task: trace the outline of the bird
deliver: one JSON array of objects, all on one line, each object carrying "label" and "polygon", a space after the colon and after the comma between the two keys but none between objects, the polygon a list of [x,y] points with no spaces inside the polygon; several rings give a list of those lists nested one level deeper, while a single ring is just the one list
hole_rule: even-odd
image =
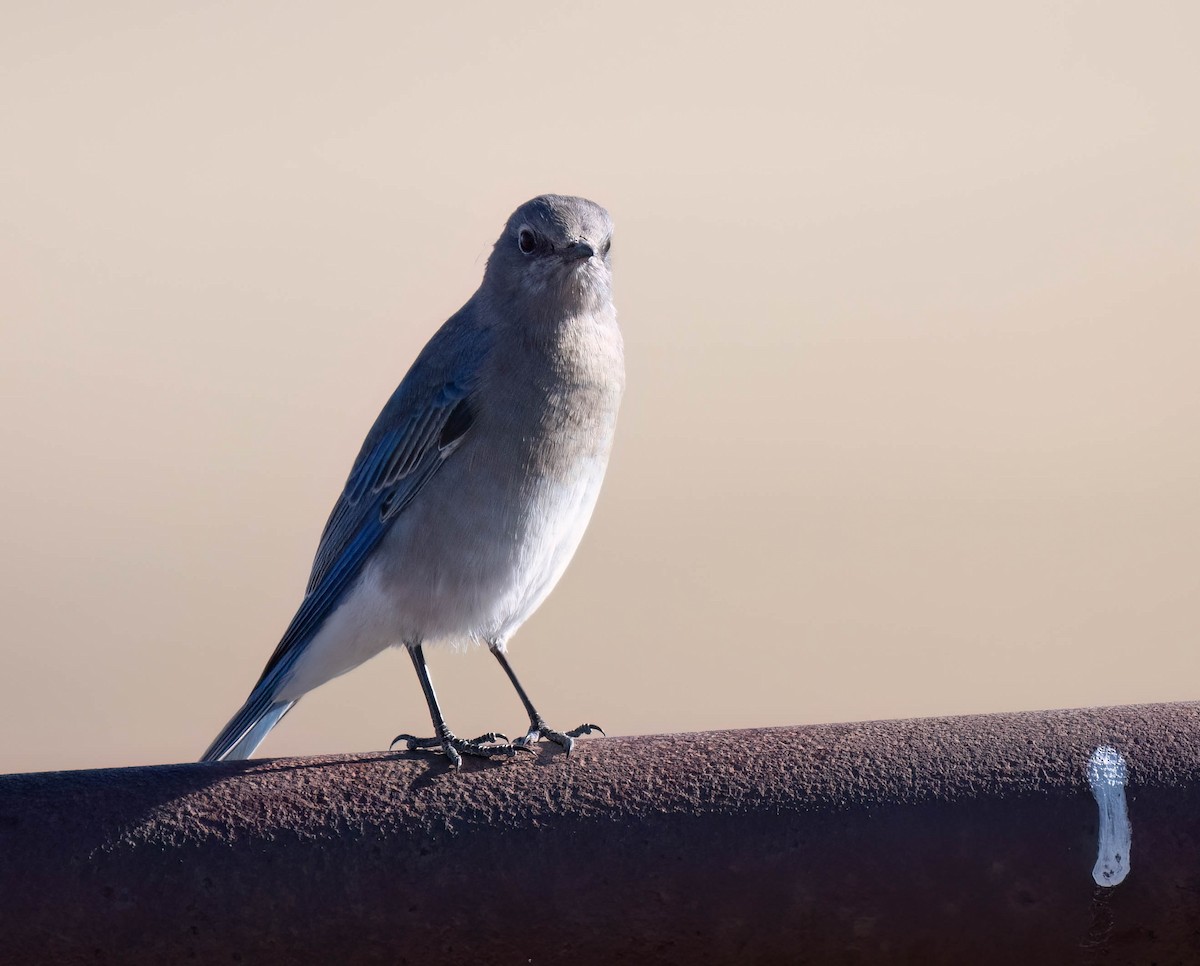
[{"label": "bird", "polygon": [[[442,753],[457,770],[464,756],[509,757],[546,739],[570,753],[578,736],[604,731],[590,722],[564,733],[549,726],[533,705],[508,660],[508,641],[550,593],[570,563],[591,517],[609,461],[625,379],[623,342],[612,298],[612,219],[602,206],[581,197],[545,194],[520,205],[509,217],[487,260],[478,290],[430,337],[370,429],[320,538],[304,598],[245,702],[204,753],[201,762],[246,759],[303,695],[393,646],[406,649],[416,672],[435,733],[429,738],[400,734],[408,750]],[[485,644],[515,689],[530,721],[525,735],[511,742],[498,731],[464,740],[448,728],[431,681],[424,648],[439,645]]]}]

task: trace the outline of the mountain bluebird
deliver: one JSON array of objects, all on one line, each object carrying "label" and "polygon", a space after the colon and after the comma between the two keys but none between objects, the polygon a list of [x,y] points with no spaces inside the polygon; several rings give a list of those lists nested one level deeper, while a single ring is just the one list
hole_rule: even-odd
[{"label": "mountain bluebird", "polygon": [[[604,208],[581,198],[545,194],[517,208],[492,250],[478,292],[432,336],[372,426],[321,537],[304,599],[247,700],[202,757],[204,761],[247,758],[301,696],[392,646],[404,646],[411,657],[433,720],[434,738],[400,735],[410,749],[440,750],[457,769],[463,753],[483,757],[509,755],[545,737],[570,752],[574,738],[600,728],[586,723],[566,734],[549,728],[529,699],[506,658],[507,641],[550,593],[578,546],[595,505],[609,457],[624,380],[623,347],[611,298],[611,220]],[[513,743],[494,733],[468,741],[455,736],[443,719],[425,662],[424,644],[485,642],[516,690],[530,718],[528,733]]]}]

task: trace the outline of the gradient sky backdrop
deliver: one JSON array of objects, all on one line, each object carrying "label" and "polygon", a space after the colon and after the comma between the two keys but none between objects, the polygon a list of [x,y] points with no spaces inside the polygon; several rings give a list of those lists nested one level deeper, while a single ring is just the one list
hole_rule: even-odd
[{"label": "gradient sky backdrop", "polygon": [[[575,5],[234,3],[8,4],[0,33],[0,506],[0,771],[35,770],[193,760],[245,697],[300,599],[319,533],[369,424],[425,340],[475,289],[492,241],[515,205],[545,190],[587,195],[614,213],[617,301],[627,344],[629,387],[609,479],[588,536],[560,588],[512,644],[513,661],[545,715],[560,727],[595,719],[615,734],[1200,698],[1200,154],[1200,7],[1193,3],[918,3]],[[266,756],[375,749],[430,723],[404,655],[393,651],[306,698],[261,748]],[[451,725],[461,734],[523,728],[519,703],[486,653],[433,653],[433,671]]]}]

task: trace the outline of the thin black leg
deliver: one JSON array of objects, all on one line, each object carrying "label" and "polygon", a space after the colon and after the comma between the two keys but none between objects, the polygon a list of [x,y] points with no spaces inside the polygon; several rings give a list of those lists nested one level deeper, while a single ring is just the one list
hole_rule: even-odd
[{"label": "thin black leg", "polygon": [[488,647],[505,672],[523,704],[530,720],[530,728],[525,736],[514,741],[513,746],[529,748],[543,737],[562,747],[568,755],[573,748],[575,738],[594,732],[604,733],[600,726],[590,723],[585,723],[566,733],[555,731],[547,725],[532,703],[501,649],[493,644]]},{"label": "thin black leg", "polygon": [[415,645],[407,649],[415,669],[428,706],[435,732],[441,737],[450,733],[439,704],[423,654],[423,649],[421,645]]},{"label": "thin black leg", "polygon": [[[406,734],[398,735],[391,743],[393,747],[401,740],[406,741],[407,750],[419,750],[426,751],[441,750],[456,770],[461,768],[463,754],[486,758],[497,756],[512,756],[515,750],[504,735],[489,733],[472,740],[459,739],[450,730],[441,711],[424,658],[422,646],[418,644],[407,647],[427,703],[435,733],[433,738],[420,738]],[[504,744],[490,744],[501,740]]]}]

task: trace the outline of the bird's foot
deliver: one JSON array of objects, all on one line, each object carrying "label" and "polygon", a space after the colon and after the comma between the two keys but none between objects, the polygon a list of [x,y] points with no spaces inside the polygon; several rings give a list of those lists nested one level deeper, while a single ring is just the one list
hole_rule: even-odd
[{"label": "bird's foot", "polygon": [[434,753],[441,751],[456,771],[461,769],[463,755],[490,759],[496,757],[514,757],[518,750],[531,750],[510,742],[504,734],[491,732],[474,739],[460,739],[447,729],[442,737],[422,738],[407,734],[399,734],[391,743],[389,750],[393,749],[398,742],[405,741],[407,751],[426,751]]},{"label": "bird's foot", "polygon": [[548,740],[560,746],[569,755],[574,746],[574,739],[587,734],[597,732],[604,736],[604,730],[594,723],[585,723],[565,733],[556,731],[548,727],[540,717],[533,720],[526,735],[517,739],[512,743],[513,747],[532,750],[532,746],[542,739]]}]

